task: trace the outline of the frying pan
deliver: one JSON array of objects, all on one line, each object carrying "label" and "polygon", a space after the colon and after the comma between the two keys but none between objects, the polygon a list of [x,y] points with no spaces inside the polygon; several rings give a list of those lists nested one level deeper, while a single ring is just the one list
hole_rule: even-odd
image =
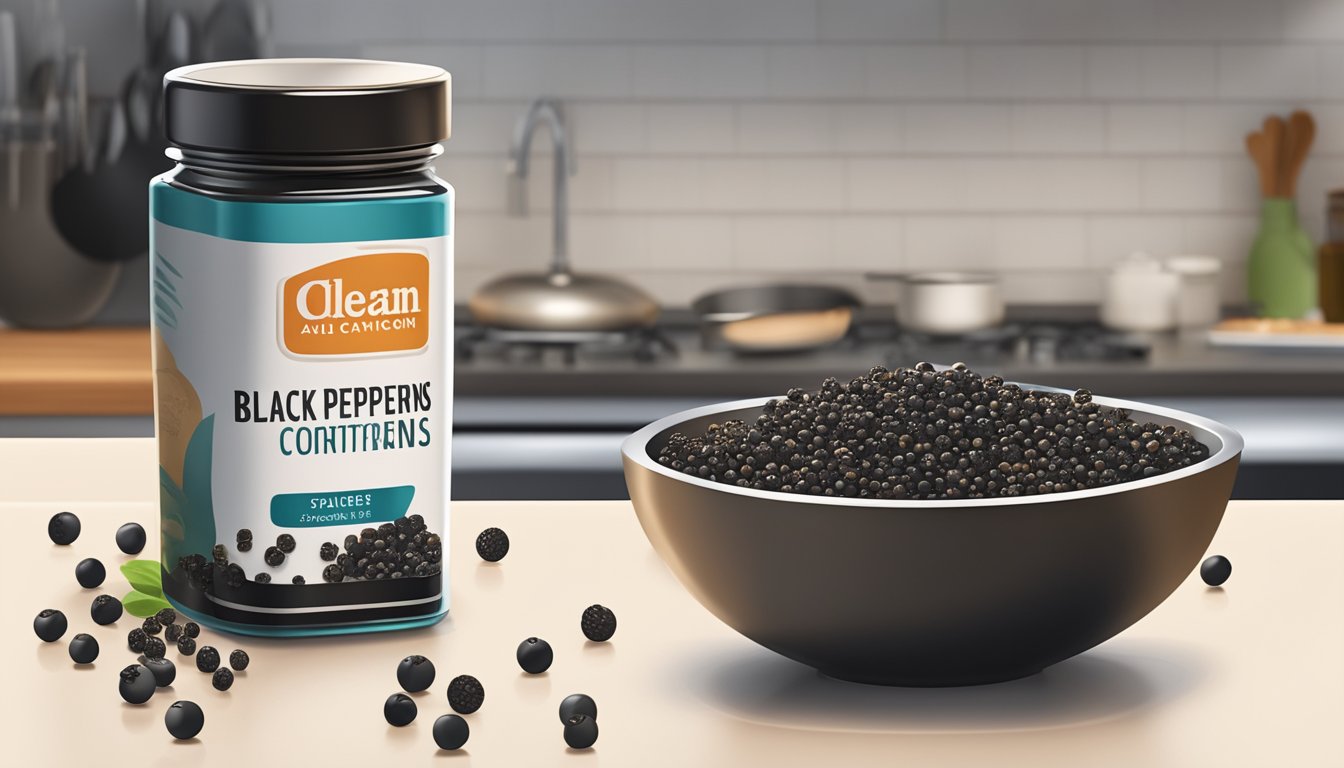
[{"label": "frying pan", "polygon": [[744,353],[796,352],[809,350],[833,344],[845,337],[849,330],[854,310],[861,303],[854,295],[840,288],[818,285],[775,284],[735,288],[709,293],[695,300],[690,307],[699,316],[707,341]]}]

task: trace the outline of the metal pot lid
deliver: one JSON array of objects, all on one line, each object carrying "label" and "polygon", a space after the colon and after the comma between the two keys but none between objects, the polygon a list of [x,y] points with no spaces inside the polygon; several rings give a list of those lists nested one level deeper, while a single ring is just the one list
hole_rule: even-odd
[{"label": "metal pot lid", "polygon": [[660,312],[657,303],[640,289],[619,280],[605,276],[557,272],[507,275],[492,281],[478,290],[468,303],[473,319],[480,325],[502,329],[564,331],[592,331],[625,329],[652,325]]}]

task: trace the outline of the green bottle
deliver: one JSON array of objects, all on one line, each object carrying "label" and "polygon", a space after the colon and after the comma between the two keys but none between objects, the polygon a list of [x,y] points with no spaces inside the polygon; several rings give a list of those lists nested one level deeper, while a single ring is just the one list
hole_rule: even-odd
[{"label": "green bottle", "polygon": [[1317,306],[1318,293],[1315,249],[1309,237],[1299,224],[1295,201],[1288,198],[1265,198],[1262,203],[1259,231],[1253,245],[1248,262],[1248,288],[1250,304],[1260,317],[1300,319]]}]

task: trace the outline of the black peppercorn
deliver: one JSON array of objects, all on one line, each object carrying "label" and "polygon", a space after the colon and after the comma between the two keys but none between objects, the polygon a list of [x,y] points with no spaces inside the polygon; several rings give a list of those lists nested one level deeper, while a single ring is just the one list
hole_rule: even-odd
[{"label": "black peppercorn", "polygon": [[69,656],[75,664],[89,664],[95,661],[99,653],[99,646],[96,639],[87,633],[80,633],[73,637],[68,647]]},{"label": "black peppercorn", "polygon": [[212,679],[212,686],[219,691],[227,691],[232,685],[234,681],[234,675],[232,671],[226,667],[220,667],[213,672]]},{"label": "black peppercorn", "polygon": [[597,707],[595,701],[585,694],[573,694],[563,699],[559,707],[559,715],[562,723],[566,722],[572,715],[583,714],[595,720],[597,716]]},{"label": "black peppercorn", "polygon": [[478,535],[476,542],[476,550],[481,558],[489,562],[498,562],[508,553],[510,544],[507,534],[499,528],[492,527],[484,530]]},{"label": "black peppercorn", "polygon": [[324,568],[322,574],[324,581],[335,583],[341,582],[346,575],[341,566],[332,563]]},{"label": "black peppercorn", "polygon": [[262,584],[267,584],[271,582],[271,576],[267,573],[263,572],[255,575],[253,580],[257,583]]},{"label": "black peppercorn", "polygon": [[146,638],[143,650],[143,654],[150,659],[160,659],[164,658],[166,651],[166,645],[161,638],[151,636]]},{"label": "black peppercorn", "polygon": [[264,553],[264,560],[267,565],[273,567],[280,566],[285,560],[285,553],[277,546],[271,546],[266,549]]},{"label": "black peppercorn", "polygon": [[548,670],[553,661],[553,651],[550,645],[544,640],[534,637],[530,637],[521,642],[516,651],[516,658],[521,668],[529,674],[540,674]]},{"label": "black peppercorn", "polygon": [[212,673],[218,669],[220,665],[220,656],[218,652],[214,647],[208,646],[201,646],[199,650],[196,654],[196,664],[198,669],[202,672]]},{"label": "black peppercorn", "polygon": [[434,665],[428,658],[420,655],[412,655],[404,658],[398,665],[396,674],[398,682],[406,692],[418,692],[428,689],[433,683],[436,673]]},{"label": "black peppercorn", "polygon": [[190,656],[196,652],[196,642],[194,638],[184,633],[176,642],[178,650],[181,655]]},{"label": "black peppercorn", "polygon": [[169,706],[165,714],[165,727],[174,738],[180,740],[189,740],[198,735],[203,728],[204,722],[204,713],[198,705],[190,701],[178,701]]},{"label": "black peppercorn", "polygon": [[294,537],[287,533],[278,535],[276,542],[276,546],[283,552],[287,554],[294,552],[296,545],[296,541]]},{"label": "black peppercorn", "polygon": [[301,585],[305,584],[305,578],[301,575],[295,575],[292,580],[292,583],[296,585]]},{"label": "black peppercorn", "polygon": [[417,714],[417,707],[413,699],[405,694],[399,692],[393,694],[386,699],[384,706],[384,717],[389,724],[398,727],[402,727],[412,722]]},{"label": "black peppercorn", "polygon": [[146,642],[148,637],[142,628],[137,627],[128,632],[127,641],[128,648],[135,653],[140,653],[144,651]]},{"label": "black peppercorn", "polygon": [[1232,569],[1231,561],[1220,555],[1213,555],[1203,561],[1200,568],[1200,574],[1202,579],[1207,585],[1216,587],[1225,583],[1230,576]]},{"label": "black peppercorn", "polygon": [[324,561],[334,561],[339,553],[338,547],[333,542],[325,542],[320,546],[319,553],[320,559]]},{"label": "black peppercorn", "polygon": [[598,603],[585,609],[581,618],[581,628],[585,636],[590,640],[596,642],[604,642],[610,639],[616,631],[617,621],[614,612]]},{"label": "black peppercorn", "polygon": [[101,585],[106,577],[106,569],[100,561],[94,558],[86,558],[78,563],[75,568],[76,579],[80,586],[87,589],[95,588]]},{"label": "black peppercorn", "polygon": [[120,619],[123,614],[123,606],[120,600],[110,595],[103,594],[95,597],[90,605],[90,614],[92,619],[96,624],[105,625],[113,623]]},{"label": "black peppercorn", "polygon": [[120,672],[119,691],[122,698],[129,703],[138,705],[147,702],[153,695],[157,686],[151,671],[142,665],[134,664],[126,667]]},{"label": "black peppercorn", "polygon": [[166,642],[172,643],[176,643],[182,636],[183,629],[181,625],[177,624],[169,624],[164,627],[164,638]]},{"label": "black peppercorn", "polygon": [[574,749],[582,750],[590,748],[596,741],[598,737],[598,729],[596,720],[584,714],[574,714],[566,720],[563,733],[564,739],[568,746]]},{"label": "black peppercorn", "polygon": [[470,714],[476,711],[483,705],[485,694],[482,684],[475,677],[468,675],[461,675],[451,680],[447,693],[447,698],[452,709],[461,714]]},{"label": "black peppercorn", "polygon": [[459,715],[453,714],[447,714],[440,717],[435,721],[432,731],[434,740],[439,747],[444,750],[456,750],[464,746],[469,737],[470,730],[467,721]]},{"label": "black peppercorn", "polygon": [[141,552],[146,544],[147,538],[145,531],[139,524],[134,522],[122,525],[115,534],[115,540],[118,547],[125,554],[137,554]]},{"label": "black peppercorn", "polygon": [[163,608],[155,614],[155,618],[159,621],[161,625],[166,627],[176,622],[177,616],[176,611],[172,608]]},{"label": "black peppercorn", "polygon": [[195,638],[199,636],[201,630],[198,624],[189,621],[184,626],[184,634],[191,638]]},{"label": "black peppercorn", "polygon": [[59,512],[50,519],[48,525],[48,534],[53,543],[60,545],[69,545],[77,539],[81,531],[81,522],[77,516],[69,512]]},{"label": "black peppercorn", "polygon": [[147,635],[156,635],[162,630],[162,626],[155,616],[151,616],[144,619],[142,623],[142,628]]},{"label": "black peppercorn", "polygon": [[240,672],[246,670],[250,663],[250,657],[246,652],[240,649],[233,650],[229,657],[229,665],[235,671]]},{"label": "black peppercorn", "polygon": [[157,688],[171,686],[175,679],[176,673],[175,665],[169,660],[162,658],[154,658],[146,656],[141,661],[142,665],[149,669],[155,680]]}]

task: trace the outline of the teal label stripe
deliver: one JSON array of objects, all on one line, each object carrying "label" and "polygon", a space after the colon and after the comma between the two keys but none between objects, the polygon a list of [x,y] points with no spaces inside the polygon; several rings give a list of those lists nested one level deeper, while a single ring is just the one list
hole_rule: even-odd
[{"label": "teal label stripe", "polygon": [[387,522],[405,516],[414,496],[415,486],[406,485],[393,487],[309,493],[279,494],[272,497],[270,508],[271,521],[278,527],[299,528]]},{"label": "teal label stripe", "polygon": [[164,224],[230,240],[276,243],[328,243],[437,237],[449,234],[451,197],[448,193],[417,197],[331,202],[249,202],[227,201],[185,191],[172,186],[160,178],[150,184],[151,217]]}]

